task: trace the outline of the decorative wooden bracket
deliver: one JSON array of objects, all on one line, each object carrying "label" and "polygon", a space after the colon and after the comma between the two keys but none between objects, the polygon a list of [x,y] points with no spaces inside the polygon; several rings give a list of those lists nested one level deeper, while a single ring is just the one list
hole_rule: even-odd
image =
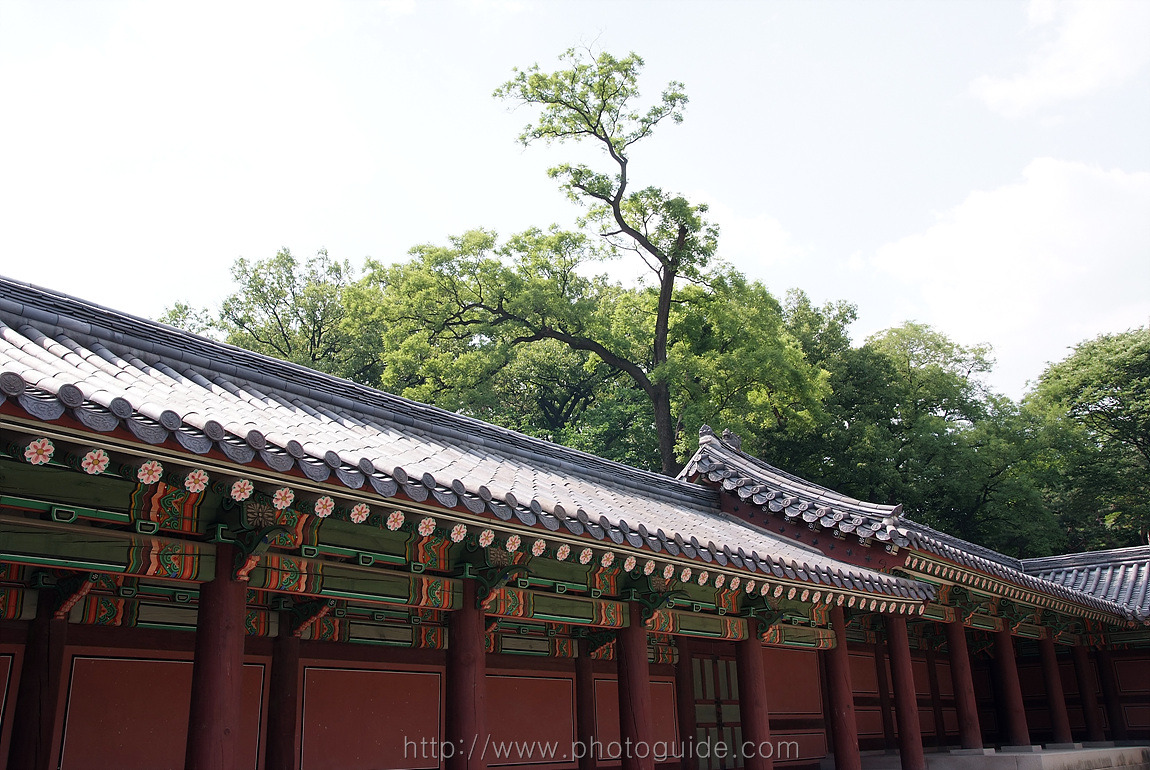
[{"label": "decorative wooden bracket", "polygon": [[478,583],[476,594],[476,608],[480,610],[490,598],[492,593],[506,585],[516,574],[527,573],[527,566],[523,564],[510,564],[504,567],[479,567],[471,566],[471,569],[465,570],[465,575],[474,577]]},{"label": "decorative wooden bracket", "polygon": [[689,598],[687,592],[679,589],[661,592],[653,591],[642,591],[635,589],[630,589],[627,599],[638,602],[642,607],[642,617],[644,621],[651,619],[656,611],[668,605],[678,598]]},{"label": "decorative wooden bracket", "polygon": [[298,638],[309,628],[333,610],[337,604],[335,599],[318,599],[313,601],[294,605],[291,610],[292,619],[291,626],[291,635]]},{"label": "decorative wooden bracket", "polygon": [[587,629],[581,629],[576,636],[587,639],[587,654],[591,655],[616,640],[616,633],[612,631],[594,631]]},{"label": "decorative wooden bracket", "polygon": [[1003,598],[999,603],[998,613],[1008,624],[1011,630],[1016,630],[1024,623],[1036,623],[1037,608],[1029,607]]},{"label": "decorative wooden bracket", "polygon": [[261,556],[269,549],[272,538],[280,534],[290,534],[289,530],[281,525],[265,526],[259,530],[253,529],[245,529],[238,532],[235,537],[236,552],[232,575],[233,579],[244,582],[248,581],[252,570],[256,567]]},{"label": "decorative wooden bracket", "polygon": [[95,573],[74,573],[56,583],[55,588],[59,598],[59,603],[53,614],[53,620],[66,620],[68,615],[75,605],[87,595],[99,579],[99,575]]},{"label": "decorative wooden bracket", "polygon": [[966,624],[974,614],[991,614],[992,602],[989,598],[984,599],[958,586],[954,586],[950,593],[950,599],[953,605],[957,610],[959,619]]}]

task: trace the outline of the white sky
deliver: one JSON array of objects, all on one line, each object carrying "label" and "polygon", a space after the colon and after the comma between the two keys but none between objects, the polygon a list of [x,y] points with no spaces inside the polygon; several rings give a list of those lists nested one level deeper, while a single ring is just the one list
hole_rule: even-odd
[{"label": "white sky", "polygon": [[932,324],[961,343],[990,342],[999,362],[990,384],[1011,396],[1081,339],[1150,322],[1150,2],[937,0],[933,2],[512,2],[506,0],[286,4],[0,1],[0,274],[61,290],[141,316],[156,316],[179,298],[196,305],[216,305],[230,290],[228,269],[236,257],[265,258],[284,245],[303,258],[324,246],[336,258],[400,260],[411,246],[482,226],[509,234],[533,225],[571,224],[577,212],[555,189],[544,170],[565,152],[518,146],[513,139],[530,117],[490,98],[515,65],[552,67],[562,49],[590,43],[619,54],[634,50],[647,60],[645,93],[653,98],[669,78],[684,81],[691,99],[684,125],[664,127],[632,160],[635,185],[655,184],[708,203],[723,232],[719,254],[781,295],[798,286],[818,301],[848,299],[860,307],[855,339],[910,319]]}]

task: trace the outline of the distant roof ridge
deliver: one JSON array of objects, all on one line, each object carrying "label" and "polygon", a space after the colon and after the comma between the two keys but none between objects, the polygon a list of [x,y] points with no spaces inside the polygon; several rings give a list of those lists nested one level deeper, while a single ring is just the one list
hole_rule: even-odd
[{"label": "distant roof ridge", "polygon": [[[715,434],[707,425],[700,432],[700,450],[707,444],[714,444],[752,466],[758,472],[765,472],[787,482],[801,492],[813,497],[821,497],[825,502],[836,503],[879,518],[901,515],[901,505],[889,505],[864,501],[836,491],[778,468],[764,460],[744,452],[741,448]],[[692,470],[690,461],[678,477],[683,478]]]},{"label": "distant roof ridge", "polygon": [[[504,453],[559,468],[601,471],[605,482],[646,491],[654,484],[666,492],[697,505],[707,505],[714,491],[681,479],[638,468],[504,428],[296,364],[198,335],[183,329],[109,308],[68,294],[0,275],[0,318],[10,314],[19,324],[33,320],[56,327],[70,335],[80,335],[96,340],[122,344],[159,356],[174,358],[192,366],[200,366],[316,400],[342,402],[360,409],[367,407],[386,412],[385,418],[423,428],[430,434],[457,442],[464,431],[467,439],[479,445],[496,447]],[[143,333],[146,329],[164,329],[165,343]],[[348,398],[352,393],[361,400]]]},{"label": "distant roof ridge", "polygon": [[1095,551],[1079,552],[1042,557],[1027,558],[1021,560],[1026,572],[1036,572],[1073,566],[1088,566],[1119,563],[1130,561],[1150,561],[1150,545],[1135,546]]},{"label": "distant roof ridge", "polygon": [[956,547],[1024,573],[1023,560],[1006,555],[991,548],[936,529],[917,521],[905,520],[908,525],[907,529],[922,535],[926,535],[952,547]]}]

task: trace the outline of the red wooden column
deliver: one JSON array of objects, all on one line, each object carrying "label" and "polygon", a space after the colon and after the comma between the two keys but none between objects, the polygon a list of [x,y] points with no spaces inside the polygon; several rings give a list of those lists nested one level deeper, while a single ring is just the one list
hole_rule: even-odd
[{"label": "red wooden column", "polygon": [[886,619],[896,711],[901,767],[905,770],[925,770],[926,766],[922,743],[922,738],[905,615],[891,615]]},{"label": "red wooden column", "polygon": [[270,679],[265,770],[292,770],[299,765],[298,751],[299,745],[296,732],[300,716],[300,638],[292,633],[292,618],[290,612],[280,612],[278,635],[274,643]]},{"label": "red wooden column", "polygon": [[1091,664],[1086,645],[1078,644],[1072,648],[1073,659],[1086,728],[1086,740],[1093,742],[1100,742],[1105,740],[1104,730],[1099,713],[1096,691],[1095,679],[1091,674]]},{"label": "red wooden column", "polygon": [[677,720],[682,751],[680,766],[681,770],[697,770],[699,763],[694,757],[694,751],[696,732],[695,700],[696,696],[693,669],[694,646],[688,637],[678,636],[675,641],[678,652],[678,660],[675,677]]},{"label": "red wooden column", "polygon": [[48,588],[42,588],[39,592],[36,615],[30,626],[25,648],[14,717],[8,767],[32,770],[48,770],[56,767],[51,753],[58,712],[68,623],[66,619],[55,619],[54,615],[59,601],[58,593]]},{"label": "red wooden column", "polygon": [[836,646],[826,652],[826,668],[833,726],[834,763],[837,770],[861,770],[861,759],[859,751],[849,657],[846,638],[844,613],[841,607],[835,606],[830,609],[831,626],[835,634]]},{"label": "red wooden column", "polygon": [[982,749],[983,745],[965,629],[961,621],[956,620],[945,624],[950,659],[952,680],[957,709],[960,743],[963,749]]},{"label": "red wooden column", "polygon": [[875,649],[875,663],[879,704],[883,726],[883,734],[884,748],[888,750],[897,749],[897,740],[893,717],[887,661],[889,657],[885,641],[881,637],[876,640]]},{"label": "red wooden column", "polygon": [[616,643],[620,729],[623,752],[621,767],[625,770],[654,770],[655,765],[653,751],[653,714],[648,655],[647,632],[642,612],[642,606],[636,602],[629,602],[629,626],[619,630]]},{"label": "red wooden column", "polygon": [[1119,688],[1114,668],[1111,651],[1104,647],[1098,649],[1096,653],[1098,666],[1099,678],[1108,719],[1110,726],[1112,740],[1125,740],[1128,736],[1126,725],[1119,697]]},{"label": "red wooden column", "polygon": [[595,736],[595,701],[593,667],[593,661],[590,655],[590,645],[587,639],[581,639],[575,664],[576,720],[577,738],[584,752],[578,759],[579,770],[596,770],[597,762],[593,749],[593,743]]},{"label": "red wooden column", "polygon": [[744,745],[738,749],[743,753],[747,770],[773,770],[773,748],[770,742],[770,717],[767,699],[767,679],[762,645],[759,638],[757,621],[752,617],[748,622],[748,638],[736,643],[736,661]]},{"label": "red wooden column", "polygon": [[216,548],[215,578],[200,587],[185,766],[185,770],[231,770],[239,767],[239,726],[242,709],[242,674],[244,651],[247,583],[233,579],[234,547],[221,543]]},{"label": "red wooden column", "polygon": [[998,680],[1000,694],[1003,699],[1002,710],[1007,723],[1005,736],[1010,745],[1024,746],[1030,744],[1029,732],[1016,664],[1014,644],[1009,630],[994,631],[995,666]]},{"label": "red wooden column", "polygon": [[1063,686],[1053,639],[1048,635],[1039,640],[1040,658],[1043,671],[1053,732],[1053,744],[1071,744],[1073,740],[1068,717]]},{"label": "red wooden column", "polygon": [[470,751],[473,746],[484,747],[488,736],[486,722],[486,630],[483,611],[477,599],[477,585],[475,579],[462,579],[462,604],[458,609],[450,613],[446,673],[445,740],[452,745],[454,754],[445,761],[446,770],[485,770],[487,762],[481,750]]}]

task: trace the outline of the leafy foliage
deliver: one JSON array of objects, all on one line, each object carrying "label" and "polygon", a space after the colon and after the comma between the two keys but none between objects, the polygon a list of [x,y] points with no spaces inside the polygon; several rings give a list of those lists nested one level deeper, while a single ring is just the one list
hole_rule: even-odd
[{"label": "leafy foliage", "polygon": [[1147,541],[1150,530],[1150,328],[1144,327],[1119,334],[1103,335],[1079,344],[1068,358],[1047,368],[1026,405],[1046,420],[1045,430],[1058,456],[1044,477],[1048,505],[1058,511],[1076,547],[1110,547]]},{"label": "leafy foliage", "polygon": [[[268,260],[238,260],[232,270],[237,289],[215,314],[178,303],[162,319],[194,331],[222,334],[227,341],[628,464],[673,473],[692,450],[700,424],[730,429],[741,436],[743,449],[791,472],[866,501],[903,505],[910,517],[1011,555],[1029,556],[1145,542],[1150,527],[1150,331],[1145,328],[1084,342],[1064,361],[1051,366],[1021,405],[989,391],[981,379],[994,365],[988,347],[959,345],[931,327],[909,321],[854,346],[849,331],[858,310],[846,301],[817,306],[795,289],[780,303],[766,288],[717,261],[718,228],[707,219],[707,208],[656,186],[633,187],[630,166],[631,151],[664,123],[680,123],[688,100],[682,83],[670,82],[651,105],[639,107],[642,58],[570,50],[557,71],[522,70],[495,92],[497,97],[536,110],[519,141],[589,144],[600,164],[562,163],[548,172],[583,210],[579,231],[533,228],[501,241],[492,231],[477,230],[412,249],[407,259],[391,265],[368,259],[361,276],[323,251],[302,264],[285,248]],[[635,286],[623,286],[595,273],[604,259],[641,259],[649,274]]]}]

